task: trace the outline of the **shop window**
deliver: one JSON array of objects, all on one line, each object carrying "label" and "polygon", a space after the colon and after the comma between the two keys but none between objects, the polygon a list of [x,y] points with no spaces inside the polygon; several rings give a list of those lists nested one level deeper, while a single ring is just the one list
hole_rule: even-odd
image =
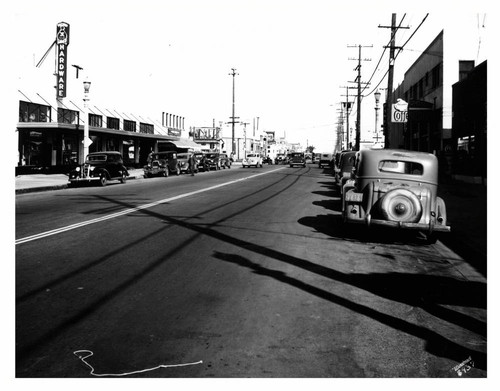
[{"label": "shop window", "polygon": [[102,116],[100,115],[93,114],[89,114],[89,126],[98,127],[102,127]]},{"label": "shop window", "polygon": [[119,130],[119,119],[114,117],[107,117],[107,128],[110,129],[114,129]]},{"label": "shop window", "polygon": [[30,102],[20,101],[19,110],[19,122],[51,122],[51,110],[50,106],[43,105],[37,104]]},{"label": "shop window", "polygon": [[59,123],[74,124],[78,124],[79,122],[79,112],[77,111],[67,109],[63,108],[58,108],[58,118],[57,122]]},{"label": "shop window", "polygon": [[140,123],[140,133],[153,134],[154,134],[154,125],[145,123]]},{"label": "shop window", "polygon": [[124,120],[123,127],[125,131],[137,132],[136,131],[136,122],[134,121],[128,120]]}]

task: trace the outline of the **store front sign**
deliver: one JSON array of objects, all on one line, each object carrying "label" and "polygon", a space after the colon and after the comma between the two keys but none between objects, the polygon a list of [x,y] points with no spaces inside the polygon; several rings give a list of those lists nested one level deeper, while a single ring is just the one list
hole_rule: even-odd
[{"label": "store front sign", "polygon": [[391,120],[391,122],[398,123],[406,123],[408,120],[408,103],[401,99],[397,99],[397,103],[392,105]]},{"label": "store front sign", "polygon": [[58,99],[61,98],[66,97],[66,87],[67,85],[66,80],[68,63],[67,54],[67,47],[69,44],[69,23],[61,22],[57,24],[56,44],[57,48],[57,64],[56,75],[57,79],[56,88],[56,96]]}]

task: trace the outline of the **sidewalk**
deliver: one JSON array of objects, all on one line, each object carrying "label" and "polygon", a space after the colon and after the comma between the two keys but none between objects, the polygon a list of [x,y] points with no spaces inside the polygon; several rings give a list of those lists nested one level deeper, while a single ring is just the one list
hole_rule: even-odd
[{"label": "sidewalk", "polygon": [[[15,190],[16,194],[62,189],[66,188],[68,183],[68,175],[64,174],[34,174],[30,175],[18,175],[15,179]],[[143,178],[143,169],[130,169],[128,180]]]},{"label": "sidewalk", "polygon": [[451,227],[451,234],[439,237],[442,242],[462,257],[469,260],[471,264],[482,274],[486,277],[487,247],[487,187],[482,185],[459,182],[453,182],[439,185],[438,195],[444,200],[446,206],[447,212],[448,223]]}]

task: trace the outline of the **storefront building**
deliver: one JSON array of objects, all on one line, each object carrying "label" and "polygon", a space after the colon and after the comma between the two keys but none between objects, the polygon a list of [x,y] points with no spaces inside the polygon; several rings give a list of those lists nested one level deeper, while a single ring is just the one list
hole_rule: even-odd
[{"label": "storefront building", "polygon": [[478,49],[474,46],[459,45],[461,35],[468,33],[467,26],[463,26],[461,32],[442,30],[404,74],[404,80],[393,92],[393,105],[399,98],[407,103],[407,121],[403,123],[392,123],[388,136],[389,148],[401,148],[432,153],[436,155],[440,162],[440,175],[447,177],[466,176],[480,177],[483,183],[486,178],[486,97],[486,60],[481,60],[481,65],[475,68],[475,61],[469,58],[486,58],[478,55]]},{"label": "storefront building", "polygon": [[199,150],[200,146],[192,141],[173,135],[182,135],[182,129],[175,126],[183,126],[183,117],[171,124],[161,124],[149,118],[145,119],[137,115],[121,113],[94,106],[89,106],[87,120],[83,111],[69,101],[62,105],[59,100],[54,104],[37,94],[33,97],[19,90],[21,96],[19,102],[19,121],[17,125],[18,139],[18,162],[15,174],[23,174],[37,172],[69,172],[74,165],[80,164],[84,162],[83,149],[85,119],[89,125],[89,137],[92,141],[89,147],[89,152],[108,151],[118,151],[122,154],[125,164],[130,167],[141,167],[146,163],[148,154],[152,151],[174,150],[181,152],[192,150]]}]

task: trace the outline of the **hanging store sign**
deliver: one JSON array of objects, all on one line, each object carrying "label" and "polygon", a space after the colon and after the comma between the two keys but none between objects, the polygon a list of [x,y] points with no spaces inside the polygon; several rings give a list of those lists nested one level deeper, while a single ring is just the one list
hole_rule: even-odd
[{"label": "hanging store sign", "polygon": [[401,99],[397,99],[397,103],[393,104],[392,103],[391,122],[400,123],[406,123],[408,120],[408,103]]},{"label": "hanging store sign", "polygon": [[70,27],[68,23],[61,22],[57,24],[56,44],[57,48],[57,56],[56,75],[57,79],[56,88],[56,96],[58,99],[61,98],[66,97],[66,85],[67,87],[66,79],[68,63],[67,56],[67,47],[69,44],[69,31]]}]

